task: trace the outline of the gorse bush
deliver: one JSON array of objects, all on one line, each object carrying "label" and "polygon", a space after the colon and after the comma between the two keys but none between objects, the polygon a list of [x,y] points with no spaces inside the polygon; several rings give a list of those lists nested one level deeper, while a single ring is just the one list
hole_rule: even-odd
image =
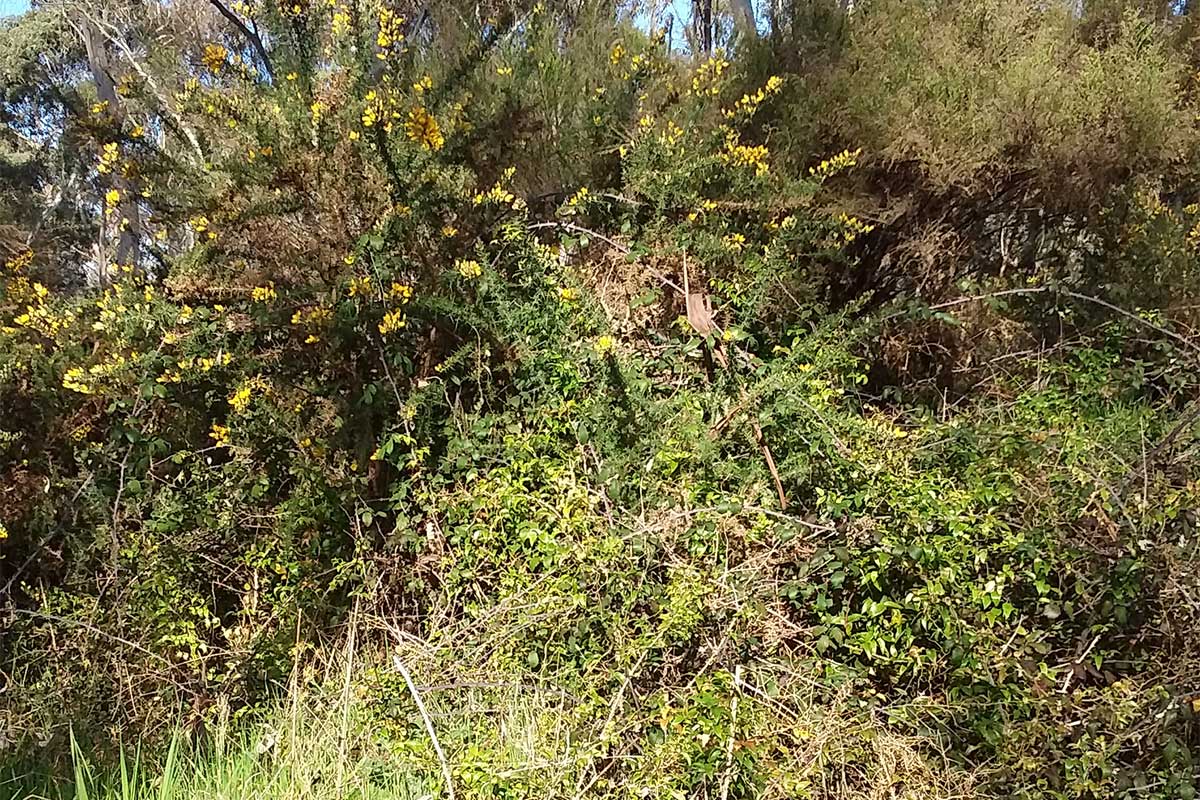
[{"label": "gorse bush", "polygon": [[[302,746],[371,797],[455,791],[466,797],[1191,796],[1196,779],[1194,674],[1196,473],[1195,229],[1187,62],[1170,23],[1135,11],[1081,20],[1012,3],[774,9],[770,34],[684,55],[671,32],[605,6],[304,3],[219,5],[36,9],[4,27],[4,267],[0,275],[0,560],[3,739],[13,752],[54,763],[73,733],[100,764],[132,738],[153,748],[182,726],[204,750],[232,718],[311,691],[329,705],[289,719],[335,721]],[[264,761],[214,750],[258,792]],[[331,784],[285,772],[299,796],[322,796]]]}]

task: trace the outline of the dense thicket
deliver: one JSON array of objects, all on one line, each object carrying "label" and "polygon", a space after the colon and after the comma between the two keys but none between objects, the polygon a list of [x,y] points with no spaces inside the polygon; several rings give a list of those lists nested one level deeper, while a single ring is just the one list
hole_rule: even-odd
[{"label": "dense thicket", "polygon": [[[1195,30],[1187,8],[1101,2],[1070,6],[1010,0],[779,2],[755,9],[757,32],[732,8],[699,3],[692,19],[600,3],[136,2],[43,4],[0,27],[0,746],[21,755],[63,753],[68,724],[95,748],[255,707],[291,684],[322,681],[311,667],[343,643],[397,646],[416,671],[451,686],[553,687],[574,699],[531,735],[552,766],[500,769],[507,753],[479,719],[448,735],[449,770],[461,796],[814,797],[1193,797],[1197,779],[1197,566],[1200,178]],[[443,777],[408,695],[384,660],[358,687],[383,750],[435,784]],[[552,759],[562,731],[591,748],[567,767]]]}]

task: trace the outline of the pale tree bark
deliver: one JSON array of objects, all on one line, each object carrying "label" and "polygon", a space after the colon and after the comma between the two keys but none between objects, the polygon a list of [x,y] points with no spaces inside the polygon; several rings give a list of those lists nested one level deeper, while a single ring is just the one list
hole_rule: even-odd
[{"label": "pale tree bark", "polygon": [[[105,37],[99,28],[86,14],[83,19],[72,23],[81,38],[85,48],[89,69],[96,87],[98,99],[107,104],[107,112],[118,127],[125,121],[125,109],[116,87],[108,56]],[[140,208],[137,201],[138,193],[133,181],[121,174],[119,169],[114,169],[113,174],[114,187],[120,192],[120,199],[116,207],[117,225],[115,262],[122,265],[140,266]],[[107,265],[99,265],[102,274]]]},{"label": "pale tree bark", "polygon": [[758,39],[758,33],[752,0],[730,0],[735,28],[740,36],[744,36],[750,39]]},{"label": "pale tree bark", "polygon": [[143,79],[165,113],[188,141],[196,160],[196,164],[202,166],[205,162],[205,156],[196,134],[174,107],[170,100],[160,88],[153,78],[137,60],[130,46],[120,35],[115,26],[107,25],[89,15],[88,20],[104,33],[111,42],[121,51],[130,67]]}]

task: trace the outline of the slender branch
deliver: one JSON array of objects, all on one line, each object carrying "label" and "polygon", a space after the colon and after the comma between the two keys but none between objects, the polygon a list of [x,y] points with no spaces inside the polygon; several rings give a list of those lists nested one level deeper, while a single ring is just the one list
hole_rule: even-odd
[{"label": "slender branch", "polygon": [[252,30],[234,13],[218,0],[209,0],[210,4],[223,16],[235,26],[251,44],[262,63],[272,84],[275,82],[275,74],[268,54],[260,36]]},{"label": "slender branch", "polygon": [[197,159],[197,163],[201,165],[205,163],[205,157],[197,136],[182,117],[175,109],[149,73],[142,66],[137,60],[129,45],[119,36],[113,26],[107,26],[90,16],[88,17],[122,53],[129,64],[146,83],[168,116],[180,130],[188,141]]},{"label": "slender branch", "polygon": [[[595,231],[571,223],[553,222],[535,223],[529,226],[531,230],[535,229],[556,228],[592,237],[605,242],[623,254],[627,254],[631,252],[630,248]],[[656,270],[647,268],[650,273],[664,284],[686,298],[684,289]]]},{"label": "slender branch", "polygon": [[438,739],[429,714],[423,701],[421,694],[402,660],[398,654],[393,654],[393,666],[403,677],[418,709],[438,759],[445,780],[448,800],[455,800],[452,775],[442,748]]},{"label": "slender branch", "polygon": [[80,627],[136,650],[173,668],[175,665],[168,659],[134,642],[106,632],[88,623],[55,615],[22,609],[12,608],[7,610],[10,614],[18,614],[64,624]]},{"label": "slender branch", "polygon": [[[978,301],[1008,296],[1021,295],[1029,296],[1053,292],[1074,299],[1098,305],[1127,318],[1162,335],[1175,340],[1193,351],[1200,352],[1200,346],[1186,337],[1169,330],[1100,298],[1068,290],[1045,286],[1040,287],[1016,288],[956,299],[929,306],[927,310],[934,311]],[[904,311],[897,311],[882,318],[881,323],[906,314]]]}]

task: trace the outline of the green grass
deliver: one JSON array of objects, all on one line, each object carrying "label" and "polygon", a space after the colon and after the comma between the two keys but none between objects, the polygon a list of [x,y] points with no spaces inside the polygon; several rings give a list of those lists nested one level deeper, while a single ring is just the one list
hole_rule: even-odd
[{"label": "green grass", "polygon": [[354,718],[349,718],[337,704],[324,705],[311,698],[308,702],[290,702],[255,720],[217,720],[199,744],[192,744],[181,732],[173,735],[163,753],[149,759],[134,748],[120,754],[116,764],[100,768],[71,736],[71,767],[62,774],[49,769],[13,770],[0,784],[0,797],[9,800],[262,800],[406,800],[437,795],[437,787],[427,786],[388,754],[381,741]]}]

